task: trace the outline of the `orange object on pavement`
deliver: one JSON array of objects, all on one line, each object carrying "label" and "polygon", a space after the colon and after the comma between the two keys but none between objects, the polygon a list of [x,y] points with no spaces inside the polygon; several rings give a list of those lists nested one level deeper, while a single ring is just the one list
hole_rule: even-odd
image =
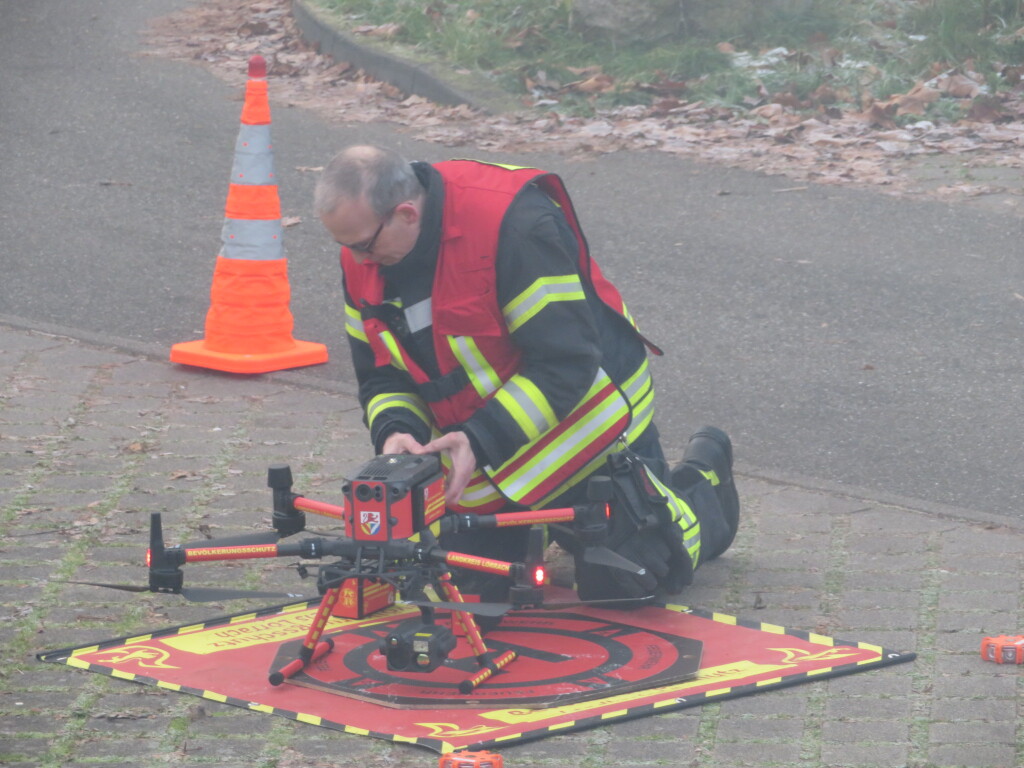
[{"label": "orange object on pavement", "polygon": [[465,751],[447,753],[442,756],[439,762],[439,768],[503,768],[503,759],[500,754],[483,751],[477,752]]},{"label": "orange object on pavement", "polygon": [[250,58],[248,79],[225,210],[221,249],[216,261],[211,290],[211,304],[205,320],[205,339],[174,344],[169,357],[172,362],[235,373],[260,373],[327,362],[328,352],[324,344],[295,340],[292,335],[294,321],[289,307],[290,291],[284,254],[280,204],[270,137],[270,112],[265,60],[259,55]]},{"label": "orange object on pavement", "polygon": [[1014,636],[1001,635],[996,637],[987,637],[983,639],[981,646],[981,655],[982,659],[999,663],[1024,664],[1024,636],[1020,635]]}]

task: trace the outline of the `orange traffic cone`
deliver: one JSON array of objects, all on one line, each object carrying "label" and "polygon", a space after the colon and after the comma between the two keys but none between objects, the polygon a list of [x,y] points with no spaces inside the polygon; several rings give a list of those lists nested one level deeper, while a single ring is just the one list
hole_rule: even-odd
[{"label": "orange traffic cone", "polygon": [[225,210],[221,250],[218,254],[211,291],[211,305],[206,316],[204,340],[173,344],[169,359],[173,362],[235,373],[260,373],[327,362],[328,352],[323,344],[295,340],[292,336],[293,320],[289,307],[290,297],[279,200],[270,137],[270,115],[265,60],[259,55],[250,58],[247,87]]}]

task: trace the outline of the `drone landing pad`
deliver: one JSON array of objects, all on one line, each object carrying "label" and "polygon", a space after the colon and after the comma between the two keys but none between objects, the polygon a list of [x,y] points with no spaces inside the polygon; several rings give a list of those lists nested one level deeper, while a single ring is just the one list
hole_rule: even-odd
[{"label": "drone landing pad", "polygon": [[[486,749],[684,708],[910,661],[915,655],[892,652],[868,643],[840,641],[820,635],[669,604],[619,612],[590,606],[555,612],[530,611],[506,617],[487,637],[489,644],[518,651],[522,656],[472,694],[473,706],[466,705],[454,686],[457,665],[470,665],[457,648],[452,668],[418,682],[390,680],[382,659],[372,653],[385,626],[420,615],[417,608],[400,604],[362,620],[332,619],[325,628],[338,647],[293,684],[270,686],[267,674],[304,639],[317,603],[300,603],[81,647],[41,653],[39,659],[349,733],[419,745],[442,753],[459,749]],[[682,671],[696,646],[689,643],[703,644],[697,676],[688,680]],[[330,688],[341,682],[349,689],[345,697]],[[433,699],[430,709],[420,708],[428,696]],[[670,682],[677,673],[685,679]]]},{"label": "drone landing pad", "polygon": [[[459,683],[480,669],[466,641],[462,639],[443,666],[429,673],[388,670],[384,657],[377,651],[381,640],[401,624],[402,619],[331,634],[335,649],[288,682],[389,707],[435,709],[441,701],[447,707],[478,709],[499,703],[504,707],[543,708],[568,705],[692,680],[698,673],[703,642],[677,633],[680,627],[663,629],[647,628],[575,612],[524,611],[509,614],[485,637],[488,648],[499,653],[512,649],[518,657],[499,674],[467,696],[458,693]],[[300,642],[282,644],[274,663],[277,669],[296,657]],[[629,619],[629,614],[617,613],[615,617]],[[437,620],[447,622],[443,614]]]}]

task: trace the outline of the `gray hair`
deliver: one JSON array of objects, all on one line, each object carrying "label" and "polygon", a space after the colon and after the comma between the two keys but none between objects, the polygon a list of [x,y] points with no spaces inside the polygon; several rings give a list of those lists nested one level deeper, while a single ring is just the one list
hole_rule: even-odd
[{"label": "gray hair", "polygon": [[370,145],[355,145],[338,152],[324,169],[317,183],[314,194],[314,211],[318,217],[332,213],[344,199],[355,200],[364,197],[375,213],[383,218],[400,203],[419,198],[423,193],[423,188],[409,162],[398,153],[386,148]]}]

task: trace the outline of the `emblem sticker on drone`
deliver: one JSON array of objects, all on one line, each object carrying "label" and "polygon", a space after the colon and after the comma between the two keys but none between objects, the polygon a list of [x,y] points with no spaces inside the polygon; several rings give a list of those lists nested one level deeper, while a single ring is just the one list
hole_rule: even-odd
[{"label": "emblem sticker on drone", "polygon": [[369,536],[374,536],[380,531],[381,525],[381,515],[379,511],[371,510],[360,510],[360,523],[362,531]]}]

